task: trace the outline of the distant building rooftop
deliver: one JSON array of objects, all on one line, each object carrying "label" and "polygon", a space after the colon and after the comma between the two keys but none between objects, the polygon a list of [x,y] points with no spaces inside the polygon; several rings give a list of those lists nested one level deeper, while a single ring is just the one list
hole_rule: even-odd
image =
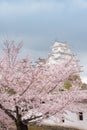
[{"label": "distant building rooftop", "polygon": [[55,47],[66,47],[70,48],[66,43],[62,42],[58,42],[56,41],[52,47],[52,48]]}]

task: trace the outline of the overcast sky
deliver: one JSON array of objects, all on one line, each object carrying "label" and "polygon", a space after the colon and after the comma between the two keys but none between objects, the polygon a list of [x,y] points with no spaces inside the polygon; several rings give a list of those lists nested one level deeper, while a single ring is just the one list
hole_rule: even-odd
[{"label": "overcast sky", "polygon": [[55,40],[66,42],[70,45],[72,49],[77,56],[80,61],[80,64],[85,67],[83,67],[84,73],[83,71],[82,75],[85,79],[87,76],[87,0],[0,0],[0,43],[7,39],[11,40],[15,40],[17,42],[23,41],[24,46],[23,47],[23,55],[29,54],[30,53],[33,59],[37,59],[39,57],[46,57],[49,51],[49,47],[55,42]]}]

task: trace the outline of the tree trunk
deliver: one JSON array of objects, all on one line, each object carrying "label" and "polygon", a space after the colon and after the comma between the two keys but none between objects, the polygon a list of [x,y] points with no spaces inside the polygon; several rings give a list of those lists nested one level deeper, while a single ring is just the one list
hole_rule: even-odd
[{"label": "tree trunk", "polygon": [[17,130],[28,130],[28,127],[25,123],[24,125],[22,121],[18,121],[16,124],[16,126]]},{"label": "tree trunk", "polygon": [[27,124],[25,124],[22,122],[21,115],[19,112],[19,108],[20,107],[16,106],[16,121],[15,122],[17,130],[28,130],[28,128]]}]

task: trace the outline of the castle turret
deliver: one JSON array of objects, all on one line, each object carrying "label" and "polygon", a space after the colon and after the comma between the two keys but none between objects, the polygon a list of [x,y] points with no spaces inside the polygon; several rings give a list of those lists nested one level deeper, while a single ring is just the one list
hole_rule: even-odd
[{"label": "castle turret", "polygon": [[48,63],[50,64],[61,63],[65,62],[66,59],[70,59],[70,58],[72,54],[72,53],[70,48],[67,44],[59,42],[55,42],[53,46],[52,47],[52,51],[49,56],[48,59]]}]

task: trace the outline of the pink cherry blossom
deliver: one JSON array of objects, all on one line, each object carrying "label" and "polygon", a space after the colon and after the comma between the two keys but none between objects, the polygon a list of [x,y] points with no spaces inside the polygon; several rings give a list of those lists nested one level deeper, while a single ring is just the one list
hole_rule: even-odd
[{"label": "pink cherry blossom", "polygon": [[[16,124],[17,130],[21,130],[25,129],[26,130],[28,129],[27,124],[32,122],[33,120],[40,123],[39,121],[49,116],[55,115],[59,118],[62,118],[65,110],[72,110],[73,108],[73,103],[75,103],[82,100],[87,98],[87,92],[85,91],[81,91],[79,85],[78,85],[80,81],[78,79],[74,81],[72,81],[72,85],[73,86],[68,89],[66,89],[62,86],[64,86],[65,80],[66,82],[69,78],[79,74],[80,70],[80,65],[79,67],[78,63],[73,54],[72,54],[70,59],[67,59],[65,63],[58,64],[52,65],[48,65],[45,61],[45,63],[41,65],[37,64],[38,65],[33,65],[29,58],[25,57],[24,59],[19,59],[18,55],[22,46],[20,43],[17,47],[14,42],[15,41],[11,42],[6,41],[4,48],[4,53],[3,57],[0,58],[0,122],[4,124],[5,126],[9,126],[12,122]],[[26,114],[27,116],[28,114],[27,118],[24,118]],[[62,87],[65,91],[60,91],[62,90]]]}]

